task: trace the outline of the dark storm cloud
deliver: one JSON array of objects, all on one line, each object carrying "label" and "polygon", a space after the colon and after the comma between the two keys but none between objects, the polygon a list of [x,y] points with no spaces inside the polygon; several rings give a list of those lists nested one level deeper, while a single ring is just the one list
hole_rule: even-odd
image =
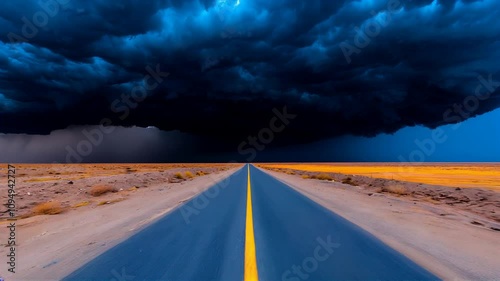
[{"label": "dark storm cloud", "polygon": [[[216,136],[231,136],[240,139],[268,125],[273,109],[287,107],[288,111],[298,116],[287,128],[281,139],[308,140],[345,134],[373,135],[419,124],[434,127],[449,121],[457,122],[500,106],[498,91],[468,107],[475,109],[462,115],[453,105],[463,103],[485,79],[500,80],[500,3],[495,0],[388,1],[382,0],[340,1],[301,0],[273,1],[256,0],[198,1],[173,0],[157,1],[104,1],[58,0],[65,5],[42,5],[38,3],[58,3],[49,1],[2,1],[0,8],[0,133],[46,133],[72,125],[97,124],[105,117],[114,125],[156,126],[161,129]],[[123,101],[122,94],[130,95],[134,87],[150,85],[156,81],[163,81],[150,90],[146,99],[133,106]],[[380,30],[360,47],[358,30],[370,30],[375,22]],[[141,79],[157,68],[170,74],[146,82]],[[352,46],[351,52],[346,60],[345,46]],[[445,121],[442,115],[452,108],[452,112]]]},{"label": "dark storm cloud", "polygon": [[113,133],[99,136],[95,133],[99,130],[99,126],[87,126],[83,127],[72,127],[62,130],[56,130],[47,135],[4,134],[0,134],[0,162],[19,163],[34,163],[47,162],[71,163],[120,162],[179,162],[200,161],[207,160],[199,156],[208,151],[196,147],[201,147],[198,138],[190,135],[178,132],[164,132],[154,128],[144,128],[132,127],[128,128],[114,127]]}]

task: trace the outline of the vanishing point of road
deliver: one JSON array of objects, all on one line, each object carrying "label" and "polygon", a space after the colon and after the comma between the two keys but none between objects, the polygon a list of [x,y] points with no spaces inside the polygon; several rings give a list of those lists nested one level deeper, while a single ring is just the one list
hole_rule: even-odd
[{"label": "vanishing point of road", "polygon": [[251,165],[246,165],[235,173],[177,208],[154,223],[89,262],[62,280],[103,280],[130,281],[142,280],[203,281],[214,280],[243,281],[266,280],[274,281],[331,280],[437,280],[438,278],[359,227],[321,206],[270,175]]}]

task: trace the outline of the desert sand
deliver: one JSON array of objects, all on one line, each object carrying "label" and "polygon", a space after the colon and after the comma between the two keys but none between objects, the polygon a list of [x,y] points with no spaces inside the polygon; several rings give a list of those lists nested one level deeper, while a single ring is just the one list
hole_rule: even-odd
[{"label": "desert sand", "polygon": [[271,168],[291,169],[296,170],[312,172],[317,172],[338,173],[346,175],[356,175],[374,178],[387,179],[425,184],[465,188],[483,188],[500,191],[500,163],[419,163],[408,165],[405,163],[385,163],[285,163],[265,164],[266,167]]},{"label": "desert sand", "polygon": [[[47,202],[54,203],[62,212],[87,206],[93,207],[125,200],[134,195],[136,190],[153,185],[167,182],[172,183],[177,183],[189,180],[195,177],[229,169],[236,166],[229,164],[74,164],[70,165],[52,164],[17,164],[16,169],[16,187],[18,207],[17,217],[27,217],[42,213],[36,210],[36,206]],[[7,182],[7,165],[1,165],[0,170],[0,182]],[[1,205],[0,210],[0,219],[7,218],[6,205]],[[0,202],[7,202],[8,192],[0,192]],[[103,194],[94,194],[100,189]]]}]

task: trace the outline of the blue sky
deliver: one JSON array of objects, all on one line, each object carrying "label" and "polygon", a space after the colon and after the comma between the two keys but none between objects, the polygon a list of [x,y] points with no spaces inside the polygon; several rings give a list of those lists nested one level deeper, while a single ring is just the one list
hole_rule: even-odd
[{"label": "blue sky", "polygon": [[[500,109],[469,119],[459,124],[442,126],[435,129],[431,129],[420,126],[404,128],[393,134],[382,134],[371,138],[351,136],[345,136],[333,139],[316,142],[312,144],[294,146],[275,150],[269,154],[263,153],[258,159],[262,161],[270,161],[274,158],[285,159],[289,161],[321,161],[392,162],[498,162],[500,158]],[[433,134],[440,137],[432,141]]]}]

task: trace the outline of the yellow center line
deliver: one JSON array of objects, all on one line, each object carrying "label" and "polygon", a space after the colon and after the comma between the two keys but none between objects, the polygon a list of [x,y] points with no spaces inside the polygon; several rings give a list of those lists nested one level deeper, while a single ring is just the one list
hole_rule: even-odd
[{"label": "yellow center line", "polygon": [[244,281],[258,281],[258,275],[256,259],[256,252],[255,243],[253,222],[252,207],[251,184],[250,183],[250,174],[249,163],[248,165],[248,173],[247,196],[246,223],[245,253]]}]

